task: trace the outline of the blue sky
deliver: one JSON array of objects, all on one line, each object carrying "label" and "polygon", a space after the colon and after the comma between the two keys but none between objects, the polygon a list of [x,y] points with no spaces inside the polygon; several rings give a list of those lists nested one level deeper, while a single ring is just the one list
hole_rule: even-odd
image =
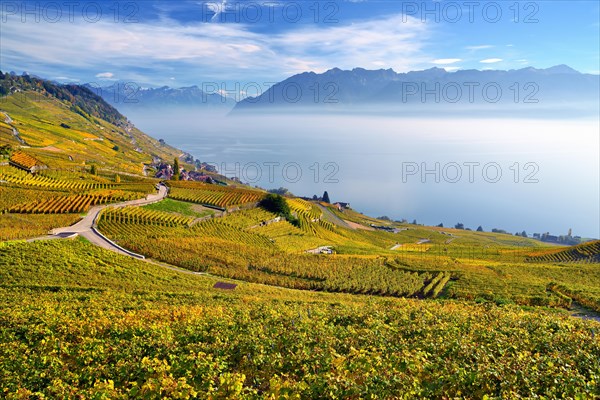
[{"label": "blue sky", "polygon": [[269,83],[305,71],[323,72],[334,67],[345,69],[360,67],[369,69],[392,68],[398,72],[438,67],[452,71],[458,69],[516,69],[530,66],[544,68],[564,63],[582,72],[599,74],[600,1],[400,1],[396,0],[308,1],[219,1],[137,1],[105,2],[79,1],[74,7],[61,2],[43,2],[1,1],[0,69],[4,71],[28,72],[59,81],[96,82],[119,80],[133,81],[141,84],[167,85],[176,87],[213,82]]}]

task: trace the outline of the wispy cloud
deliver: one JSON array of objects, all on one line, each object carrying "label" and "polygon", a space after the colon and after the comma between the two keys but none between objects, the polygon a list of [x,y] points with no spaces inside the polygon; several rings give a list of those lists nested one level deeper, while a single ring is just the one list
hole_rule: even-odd
[{"label": "wispy cloud", "polygon": [[59,76],[51,78],[58,81],[61,81],[66,82],[64,81],[73,82],[78,82],[81,80],[74,78],[72,78],[64,76]]},{"label": "wispy cloud", "polygon": [[307,71],[321,72],[334,67],[349,69],[355,67],[374,68],[393,68],[398,71],[407,71],[427,64],[430,58],[424,54],[423,45],[429,36],[429,28],[418,20],[399,15],[392,15],[385,18],[359,21],[349,24],[294,26],[278,33],[255,31],[253,26],[242,24],[190,23],[184,24],[173,20],[168,24],[156,20],[131,24],[116,24],[103,21],[91,24],[82,22],[54,24],[43,23],[32,24],[10,23],[10,29],[3,30],[2,51],[3,62],[11,65],[32,67],[39,65],[59,71],[85,71],[102,69],[114,71],[97,73],[96,78],[111,79],[115,76],[130,80],[135,73],[148,76],[172,77],[174,72],[183,71],[177,80],[182,82],[212,77],[230,78],[259,77],[284,78],[291,74]]},{"label": "wispy cloud", "polygon": [[472,46],[468,46],[464,48],[471,51],[476,51],[480,50],[489,49],[495,47],[492,45],[476,45]]},{"label": "wispy cloud", "polygon": [[112,79],[114,78],[114,74],[110,72],[102,72],[104,73],[99,73],[95,75],[96,78],[105,79]]},{"label": "wispy cloud", "polygon": [[453,64],[462,61],[462,59],[456,58],[448,58],[444,59],[439,59],[433,60],[431,63],[433,64],[440,65]]},{"label": "wispy cloud", "polygon": [[501,58],[490,58],[482,60],[481,59],[480,63],[489,64],[493,63],[497,63],[503,61]]}]

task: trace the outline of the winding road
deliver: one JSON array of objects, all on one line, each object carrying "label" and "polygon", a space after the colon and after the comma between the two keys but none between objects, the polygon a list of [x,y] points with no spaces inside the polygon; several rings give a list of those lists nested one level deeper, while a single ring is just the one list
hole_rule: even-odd
[{"label": "winding road", "polygon": [[158,193],[148,195],[145,199],[141,199],[108,205],[96,206],[91,209],[84,218],[72,226],[54,229],[50,232],[53,234],[45,239],[55,238],[58,239],[68,237],[76,234],[85,238],[95,245],[124,255],[133,256],[137,258],[141,258],[140,256],[128,251],[117,245],[98,232],[96,228],[96,220],[100,212],[107,207],[118,208],[129,206],[140,206],[155,203],[164,199],[168,193],[166,185],[160,184]]},{"label": "winding road", "polygon": [[28,145],[20,136],[20,134],[17,128],[16,128],[11,124],[14,122],[7,112],[2,111],[3,115],[4,113],[5,118],[4,122],[10,126],[15,137],[22,145],[26,146]]}]

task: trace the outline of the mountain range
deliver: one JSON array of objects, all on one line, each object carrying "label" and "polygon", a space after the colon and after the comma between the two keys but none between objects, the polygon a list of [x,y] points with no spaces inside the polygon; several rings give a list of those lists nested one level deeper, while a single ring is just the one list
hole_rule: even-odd
[{"label": "mountain range", "polygon": [[106,101],[113,106],[121,110],[128,110],[140,108],[151,108],[174,107],[188,106],[197,107],[220,108],[232,108],[236,102],[217,93],[208,93],[202,90],[197,86],[174,88],[167,86],[152,88],[143,87],[133,82],[122,81],[118,81],[108,85],[102,86],[95,84],[85,84],[84,86],[101,96]]},{"label": "mountain range", "polygon": [[451,72],[438,68],[396,74],[392,69],[368,70],[357,68],[351,70],[331,69],[321,74],[310,72],[295,75],[273,86],[258,97],[247,98],[236,104],[234,111],[304,107],[330,110],[347,106],[354,108],[417,105],[485,105],[536,104],[542,106],[598,104],[600,76],[581,73],[565,65],[559,65],[546,69],[526,68],[515,70],[462,70]]},{"label": "mountain range", "polygon": [[202,109],[218,109],[231,110],[233,114],[249,112],[308,109],[321,112],[341,110],[348,108],[353,110],[416,109],[429,110],[447,106],[451,108],[462,107],[482,106],[492,109],[496,106],[509,111],[518,108],[522,110],[541,109],[571,109],[580,112],[597,112],[600,89],[600,76],[578,72],[566,65],[558,65],[545,69],[527,68],[511,70],[462,70],[451,72],[436,67],[425,70],[398,73],[390,69],[370,70],[355,68],[351,70],[331,69],[323,73],[306,72],[292,76],[274,85],[256,97],[248,97],[236,103],[232,98],[202,91],[198,86],[175,88],[165,86],[154,88],[143,88],[134,83],[121,81],[102,87],[90,84],[83,85],[101,96],[110,104],[121,111],[187,106]]}]

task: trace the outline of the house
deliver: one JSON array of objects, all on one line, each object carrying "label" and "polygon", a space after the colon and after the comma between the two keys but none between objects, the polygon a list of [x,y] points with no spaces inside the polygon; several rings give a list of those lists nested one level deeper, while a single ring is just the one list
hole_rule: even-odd
[{"label": "house", "polygon": [[33,174],[48,168],[46,165],[36,158],[28,154],[19,151],[12,154],[9,160],[9,164],[17,168],[24,170]]},{"label": "house", "polygon": [[343,211],[345,209],[349,209],[350,207],[350,203],[341,202],[337,202],[333,204],[339,211]]}]

